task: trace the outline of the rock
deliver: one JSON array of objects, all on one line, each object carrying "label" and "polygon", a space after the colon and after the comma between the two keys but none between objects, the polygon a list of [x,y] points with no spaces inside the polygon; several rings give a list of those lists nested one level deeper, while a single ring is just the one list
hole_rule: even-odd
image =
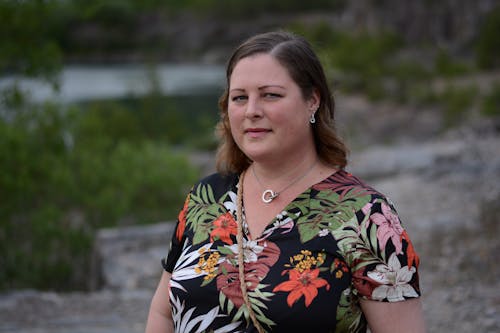
[{"label": "rock", "polygon": [[493,131],[486,135],[486,131],[475,134],[469,131],[467,135],[462,135],[461,141],[451,134],[422,144],[405,144],[397,146],[377,146],[353,155],[350,170],[353,174],[358,175],[390,198],[395,204],[405,224],[412,230],[435,228],[478,227],[482,204],[500,197],[500,135]]},{"label": "rock", "polygon": [[30,291],[19,291],[0,295],[0,332],[5,333],[110,333],[138,333],[144,331],[149,305],[152,295],[152,290],[130,292],[103,290],[98,292],[86,293],[75,292],[58,294],[50,292]]},{"label": "rock", "polygon": [[142,289],[153,290],[157,284],[162,271],[160,259],[166,256],[175,226],[174,222],[165,222],[147,226],[132,226],[99,230],[94,249],[93,271],[92,278],[94,289],[131,290]]}]

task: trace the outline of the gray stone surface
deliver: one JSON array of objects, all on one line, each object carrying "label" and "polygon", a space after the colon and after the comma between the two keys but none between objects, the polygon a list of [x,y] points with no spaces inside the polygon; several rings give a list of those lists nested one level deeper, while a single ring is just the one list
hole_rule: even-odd
[{"label": "gray stone surface", "polygon": [[103,290],[98,292],[88,293],[57,293],[30,291],[14,292],[0,296],[0,332],[9,333],[136,333],[144,331],[148,308],[152,294],[152,290],[133,291],[117,291]]},{"label": "gray stone surface", "polygon": [[165,222],[146,226],[134,226],[99,230],[97,236],[94,254],[94,272],[92,278],[95,282],[94,286],[105,289],[116,290],[130,290],[145,289],[150,290],[155,287],[162,270],[160,261],[167,253],[171,237],[175,227],[175,222]]}]

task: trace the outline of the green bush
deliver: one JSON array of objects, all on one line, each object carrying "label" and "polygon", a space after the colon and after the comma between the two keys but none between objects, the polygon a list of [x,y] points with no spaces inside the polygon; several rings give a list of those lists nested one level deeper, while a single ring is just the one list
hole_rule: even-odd
[{"label": "green bush", "polygon": [[29,76],[43,78],[55,84],[57,75],[62,62],[62,52],[53,33],[59,20],[56,14],[56,1],[0,1],[0,74],[7,72],[15,72]]},{"label": "green bush", "polygon": [[251,15],[268,14],[269,12],[280,13],[301,12],[319,10],[337,10],[344,7],[347,1],[343,0],[318,0],[314,1],[292,0],[276,0],[272,1],[260,0],[249,1],[245,0],[188,0],[183,2],[185,9],[189,9],[203,14],[214,15],[227,19],[232,17],[235,18],[250,17]]},{"label": "green bush", "polygon": [[[101,100],[79,105],[81,112],[78,127],[74,131],[78,139],[93,145],[115,145],[118,140],[153,140],[170,144],[176,146],[189,147],[194,149],[211,150],[215,149],[214,127],[218,118],[217,100],[219,95],[214,93],[197,96],[163,96],[149,95],[142,98],[126,98],[118,100]],[[100,133],[108,133],[103,137]]]},{"label": "green bush", "polygon": [[[391,89],[386,89],[382,97],[392,99],[400,103],[414,103],[418,104],[430,93],[426,90],[431,89],[430,81],[432,74],[418,62],[409,60],[400,60],[400,61],[392,63],[388,69],[385,79],[389,78],[393,80],[395,86]],[[382,86],[382,84],[378,82],[378,86]]]},{"label": "green bush", "polygon": [[320,22],[311,26],[306,26],[299,24],[294,24],[287,28],[306,37],[316,49],[328,73],[335,73],[335,79],[339,84],[342,90],[350,92],[363,92],[375,100],[387,96],[382,80],[390,76],[392,71],[398,71],[393,60],[394,54],[402,48],[403,42],[401,37],[394,33],[388,32],[380,32],[376,34],[372,34],[365,32],[351,33],[334,30],[327,22]]},{"label": "green bush", "polygon": [[160,143],[146,142],[139,144],[130,143],[123,141],[108,152],[91,151],[79,148],[75,149],[75,153],[70,162],[73,170],[72,185],[74,189],[73,201],[82,205],[89,223],[95,227],[112,226],[119,224],[131,224],[155,222],[174,219],[190,186],[198,175],[181,154],[174,154],[168,146]]},{"label": "green bush", "polygon": [[[123,116],[120,130],[113,130],[113,122],[106,123],[107,127],[102,126],[97,114],[92,114],[92,122],[78,109],[68,110],[57,105],[48,103],[40,106],[23,104],[10,119],[0,118],[0,240],[0,289],[19,288],[34,288],[64,290],[85,288],[93,236],[96,229],[103,227],[173,220],[181,207],[186,192],[198,176],[198,172],[190,165],[182,153],[173,151],[168,143],[149,139],[137,139],[127,120]],[[90,137],[75,135],[83,126]],[[121,118],[115,113],[113,120]]]},{"label": "green bush", "polygon": [[474,86],[457,87],[450,85],[439,95],[438,99],[444,107],[444,116],[445,124],[449,126],[462,122],[466,113],[466,111],[470,109],[475,101],[478,94],[478,88]]},{"label": "green bush", "polygon": [[447,77],[452,77],[466,74],[470,72],[471,70],[467,65],[454,59],[455,58],[451,57],[447,51],[441,48],[435,58],[435,65],[434,63],[435,70],[435,74]]},{"label": "green bush", "polygon": [[476,45],[476,61],[479,68],[486,69],[498,68],[500,65],[500,38],[498,38],[498,33],[500,30],[500,6],[497,6],[495,9],[488,13],[484,20],[479,32],[479,34]]},{"label": "green bush", "polygon": [[500,116],[500,82],[497,81],[493,83],[491,91],[485,96],[484,96],[481,107],[481,113],[487,116]]}]

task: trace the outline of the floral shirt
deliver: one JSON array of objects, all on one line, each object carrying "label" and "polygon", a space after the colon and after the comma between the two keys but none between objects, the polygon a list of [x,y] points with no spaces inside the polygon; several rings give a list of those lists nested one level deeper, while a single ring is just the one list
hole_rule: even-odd
[{"label": "floral shirt", "polygon": [[[411,242],[393,207],[384,196],[345,171],[339,171],[303,192],[272,220],[258,239],[249,239],[247,226],[244,221],[244,268],[249,298],[256,317],[267,332],[365,332],[367,324],[359,305],[360,298],[387,302],[395,302],[420,296],[417,268],[419,261]],[[236,212],[237,175],[222,176],[216,173],[201,181],[192,188],[179,215],[169,254],[162,262],[165,270],[172,273],[169,294],[174,324],[176,332],[256,332],[242,297],[238,272],[237,256],[238,252]]]}]

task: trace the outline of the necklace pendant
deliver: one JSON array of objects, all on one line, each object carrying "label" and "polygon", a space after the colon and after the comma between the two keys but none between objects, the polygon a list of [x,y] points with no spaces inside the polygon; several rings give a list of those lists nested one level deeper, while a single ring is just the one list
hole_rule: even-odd
[{"label": "necklace pendant", "polygon": [[261,197],[263,202],[265,203],[269,203],[277,197],[280,194],[269,189],[267,189],[262,193],[262,197]]}]

